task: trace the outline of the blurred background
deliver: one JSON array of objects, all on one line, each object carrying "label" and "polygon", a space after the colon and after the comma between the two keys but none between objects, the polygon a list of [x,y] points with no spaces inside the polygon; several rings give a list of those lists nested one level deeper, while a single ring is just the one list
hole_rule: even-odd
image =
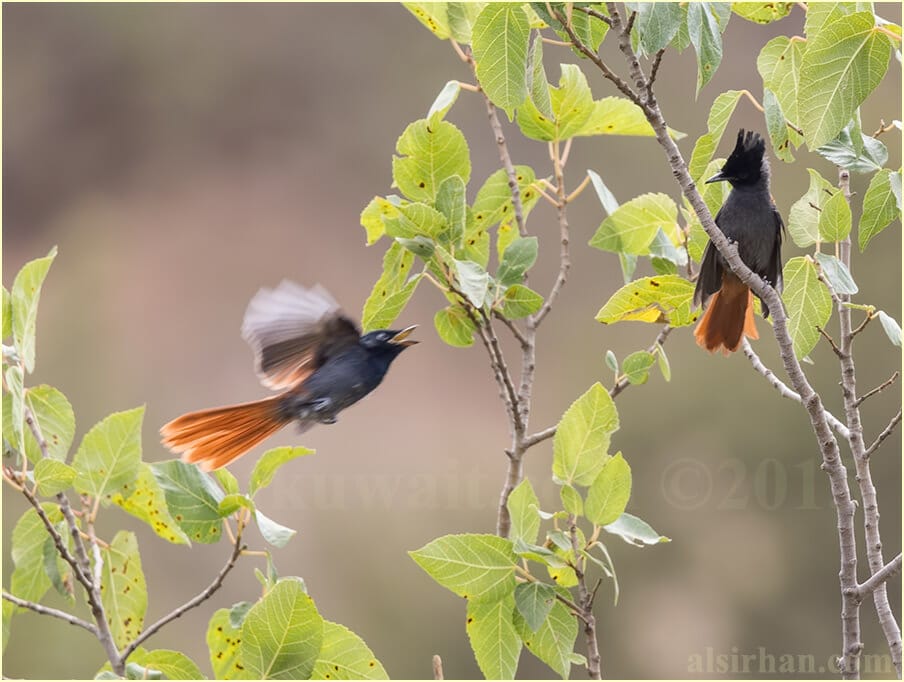
[{"label": "blurred background", "polygon": [[[158,426],[185,411],[264,396],[238,328],[247,302],[257,290],[287,277],[309,285],[320,281],[356,317],[380,271],[384,243],[367,249],[357,216],[372,196],[389,193],[394,142],[408,123],[423,116],[446,80],[473,80],[447,43],[438,41],[398,4],[229,4],[5,4],[3,10],[3,281],[8,287],[21,264],[60,245],[40,302],[35,383],[51,383],[68,395],[77,415],[77,439],[108,413],[145,404],[144,455],[150,462],[170,457],[158,442]],[[799,677],[825,677],[827,660],[840,649],[837,541],[834,511],[805,410],[777,394],[740,354],[727,358],[701,353],[686,328],[667,340],[672,382],[658,375],[618,397],[622,427],[613,440],[633,467],[634,487],[629,508],[674,542],[641,549],[611,540],[622,596],[613,607],[611,583],[602,587],[597,608],[604,676],[617,678],[745,676],[739,668],[719,671],[707,659],[763,653],[815,661],[813,675],[798,664]],[[456,350],[441,344],[430,322],[443,297],[422,285],[398,323],[419,323],[421,344],[401,357],[374,396],[344,413],[336,426],[315,428],[301,438],[287,428],[265,445],[302,444],[318,451],[285,467],[258,503],[269,516],[298,530],[297,538],[273,556],[281,574],[303,576],[323,615],[360,633],[394,678],[430,677],[432,653],[441,654],[448,678],[480,677],[465,635],[463,602],[435,584],[405,554],[438,536],[455,532],[493,532],[508,439],[506,421],[482,346]],[[603,360],[607,348],[620,357],[650,345],[658,329],[641,323],[603,327],[592,317],[622,281],[616,257],[585,246],[603,217],[597,199],[588,191],[570,209],[574,261],[567,287],[540,334],[533,428],[548,427],[594,381],[613,382]],[[733,17],[725,35],[725,61],[695,101],[693,50],[666,56],[658,83],[658,97],[671,127],[689,134],[679,145],[687,159],[715,96],[730,87],[763,94],[755,56],[771,36],[802,33],[803,12],[797,6],[786,21],[762,27]],[[225,561],[227,546],[171,546],[113,508],[103,516],[102,536],[124,525],[138,534],[150,594],[147,620],[154,620],[202,589]],[[6,677],[90,677],[104,660],[90,636],[53,619],[18,614],[3,662]],[[598,138],[577,140],[566,173],[573,188],[592,167],[622,202],[644,192],[679,193],[654,139]],[[209,673],[204,633],[213,610],[260,594],[252,572],[262,561],[248,557],[212,599],[154,636],[148,647],[184,649]],[[901,232],[897,224],[877,237],[867,255],[853,254],[859,297],[901,319]],[[900,429],[873,459],[887,559],[901,548]],[[499,163],[482,100],[464,91],[449,116],[469,138],[473,168],[468,200]],[[858,340],[858,385],[864,391],[884,381],[901,364],[898,351],[874,323]],[[834,178],[829,162],[803,152],[791,166],[774,160],[773,192],[782,214],[807,190],[807,166]],[[864,131],[901,116],[900,64],[892,59],[889,75],[861,112]],[[541,258],[530,284],[548,291],[558,263],[553,213],[540,206],[528,224],[541,241]],[[822,343],[806,370],[830,409],[841,415],[837,361]],[[559,503],[550,479],[551,441],[529,452],[526,469],[546,509]],[[901,403],[898,384],[863,405],[867,443],[883,428]],[[513,158],[548,174],[547,146],[520,138],[515,125],[504,122]],[[765,130],[761,115],[742,98],[719,152],[726,155],[738,126]],[[870,603],[862,608],[863,638],[869,655],[887,652]],[[768,366],[780,370],[775,344],[761,321],[757,349]],[[5,490],[2,521],[6,538],[24,506]],[[547,70],[553,83],[571,52],[547,45]],[[549,677],[553,673],[525,651],[518,676]],[[596,98],[617,93],[592,68],[585,69]],[[891,168],[901,165],[899,130],[886,134]],[[869,178],[854,176],[855,218]],[[244,485],[253,464],[253,454],[232,468]],[[877,12],[899,23],[900,5],[880,4]],[[891,670],[887,656],[874,660],[881,678]],[[890,582],[891,602],[900,603],[900,578]],[[610,44],[605,54],[621,70],[623,63]],[[264,545],[254,529],[248,535],[254,549]],[[2,568],[12,570],[6,544]]]}]

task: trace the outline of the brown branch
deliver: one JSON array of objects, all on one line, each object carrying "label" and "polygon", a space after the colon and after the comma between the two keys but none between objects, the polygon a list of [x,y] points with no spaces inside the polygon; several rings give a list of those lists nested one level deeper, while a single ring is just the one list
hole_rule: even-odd
[{"label": "brown branch", "polygon": [[28,609],[36,613],[57,618],[75,626],[85,629],[96,636],[97,630],[94,625],[71,614],[30,601],[22,599],[13,595],[5,590],[2,590],[2,598],[20,607]]},{"label": "brown branch", "polygon": [[820,334],[830,345],[835,355],[840,358],[842,357],[842,352],[841,348],[837,345],[833,338],[821,327],[817,325],[816,328]]},{"label": "brown branch", "polygon": [[861,600],[873,593],[882,585],[901,571],[902,565],[902,554],[898,552],[898,555],[884,566],[858,587],[859,596]]},{"label": "brown branch", "polygon": [[902,411],[899,407],[899,410],[882,432],[881,432],[869,447],[864,451],[864,457],[869,458],[878,448],[885,439],[891,435],[896,427],[902,421]]},{"label": "brown branch", "polygon": [[443,680],[444,678],[442,662],[441,657],[437,654],[432,656],[433,680]]},{"label": "brown branch", "polygon": [[527,449],[537,444],[554,436],[557,429],[557,425],[555,425],[525,437],[522,442],[526,450]]},{"label": "brown branch", "polygon": [[857,398],[854,402],[855,406],[858,407],[867,399],[878,393],[879,393],[892,384],[899,378],[899,372],[895,371],[891,377],[880,385]]},{"label": "brown branch", "polygon": [[222,585],[225,579],[236,563],[244,548],[241,542],[243,526],[239,525],[232,551],[227,561],[213,581],[201,592],[154,623],[146,628],[130,643],[125,647],[120,655],[120,659],[124,663],[131,654],[145,641],[168,623],[180,617],[188,611],[198,606],[212,596]]},{"label": "brown branch", "polygon": [[592,591],[588,590],[584,570],[585,560],[581,557],[577,531],[577,523],[575,515],[569,515],[568,521],[570,538],[575,560],[572,565],[578,584],[578,604],[579,610],[577,614],[583,622],[586,648],[587,648],[587,674],[592,679],[601,679],[601,658],[596,633],[596,623],[592,608],[596,592],[596,587]]},{"label": "brown branch", "polygon": [[516,339],[523,350],[529,344],[527,337],[517,326],[513,321],[507,318],[497,310],[492,311],[494,317],[504,324],[503,325],[507,327],[515,339]]},{"label": "brown branch", "polygon": [[499,156],[506,174],[512,200],[515,218],[519,233],[523,237],[527,236],[520,191],[517,178],[517,174],[510,156],[496,107],[482,89],[481,91],[486,103],[487,113],[499,152]]}]

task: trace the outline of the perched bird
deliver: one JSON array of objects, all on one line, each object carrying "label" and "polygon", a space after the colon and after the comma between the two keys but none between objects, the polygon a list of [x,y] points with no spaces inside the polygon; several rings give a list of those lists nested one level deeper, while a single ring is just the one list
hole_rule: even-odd
[{"label": "perched bird", "polygon": [[[716,224],[730,241],[736,243],[741,260],[752,270],[778,290],[782,288],[781,242],[784,223],[771,197],[769,186],[769,167],[763,138],[755,132],[741,130],[738,134],[736,146],[718,174],[708,179],[706,183],[726,181],[733,187],[715,219]],[[744,335],[754,339],[758,338],[754,320],[752,292],[729,268],[719,252],[710,241],[705,250],[694,294],[694,304],[709,304],[695,331],[697,344],[709,351],[721,349],[724,355],[737,349]],[[763,316],[768,317],[769,309],[761,298]]]},{"label": "perched bird", "polygon": [[253,402],[192,412],[179,417],[161,427],[162,443],[189,463],[196,463],[205,471],[215,470],[227,465],[291,421],[296,421],[302,432],[317,423],[331,424],[336,422],[338,413],[364,397],[379,385],[393,360],[407,347],[418,342],[408,338],[417,325],[400,330],[377,330],[362,336],[355,323],[343,314],[333,297],[320,285],[307,289],[285,279],[275,290],[261,289],[250,301],[244,317],[241,334],[253,349],[256,369],[263,385],[279,394]]}]

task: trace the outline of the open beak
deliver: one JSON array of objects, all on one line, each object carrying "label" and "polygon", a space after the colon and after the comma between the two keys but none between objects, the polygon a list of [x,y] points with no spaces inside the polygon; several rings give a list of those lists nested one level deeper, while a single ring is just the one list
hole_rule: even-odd
[{"label": "open beak", "polygon": [[389,340],[390,343],[407,347],[419,343],[417,340],[409,339],[408,338],[419,325],[412,325],[400,331]]},{"label": "open beak", "polygon": [[708,184],[718,182],[726,181],[729,179],[721,171],[710,178],[706,180],[704,184]]}]

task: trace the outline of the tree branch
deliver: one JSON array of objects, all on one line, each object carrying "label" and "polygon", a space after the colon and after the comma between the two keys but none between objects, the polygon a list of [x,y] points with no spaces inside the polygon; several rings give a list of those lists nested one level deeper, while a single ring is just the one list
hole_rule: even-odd
[{"label": "tree branch", "polygon": [[877,589],[891,578],[900,573],[902,566],[902,554],[898,552],[898,555],[867,580],[858,587],[859,596],[861,600],[874,593]]},{"label": "tree branch", "polygon": [[[667,324],[662,327],[652,345],[646,350],[651,354],[655,352],[657,347],[665,343],[672,329],[670,325]],[[626,388],[631,384],[627,378],[623,377],[609,391],[610,397],[615,398]]]},{"label": "tree branch", "polygon": [[537,444],[554,436],[557,429],[557,425],[555,425],[525,437],[522,442],[526,450],[527,449]]},{"label": "tree branch", "polygon": [[854,402],[856,407],[858,407],[867,399],[875,394],[879,393],[892,384],[899,378],[899,372],[895,371],[891,377],[880,385],[857,398]]},{"label": "tree branch", "polygon": [[130,655],[145,641],[168,623],[180,617],[188,611],[198,606],[212,596],[222,585],[225,579],[234,566],[244,547],[241,542],[243,527],[239,524],[232,552],[227,561],[213,581],[200,593],[143,630],[132,642],[125,647],[120,655],[121,661],[125,662]]},{"label": "tree branch", "polygon": [[5,590],[2,590],[2,598],[20,607],[28,609],[39,614],[50,616],[65,621],[72,625],[85,629],[96,636],[97,630],[94,625],[71,614],[30,601],[22,599],[13,595]]},{"label": "tree branch", "polygon": [[[800,395],[791,389],[778,378],[771,369],[767,368],[756,353],[746,337],[742,341],[742,348],[745,355],[748,359],[755,370],[759,373],[778,391],[780,395],[802,405]],[[849,435],[848,428],[826,409],[825,415],[829,424],[842,438],[847,439]]]},{"label": "tree branch", "polygon": [[902,421],[902,411],[900,408],[896,414],[885,428],[865,451],[863,456],[869,458],[887,437],[891,435],[896,427]]},{"label": "tree branch", "polygon": [[439,655],[435,654],[432,658],[433,678],[435,680],[443,680],[444,678],[442,661]]},{"label": "tree branch", "polygon": [[596,592],[596,587],[591,591],[587,588],[584,570],[584,560],[581,555],[578,541],[576,516],[569,514],[568,523],[572,548],[575,558],[572,568],[578,581],[579,609],[577,614],[584,623],[584,632],[587,651],[587,674],[592,679],[601,679],[601,658],[596,633],[596,623],[592,608]]},{"label": "tree branch", "polygon": [[[850,300],[849,294],[838,295],[837,306],[840,330],[840,351],[839,356],[842,392],[846,422],[849,431],[848,442],[853,457],[858,485],[863,507],[866,554],[871,573],[875,575],[881,571],[885,565],[879,528],[879,514],[876,488],[872,480],[866,448],[863,437],[863,429],[859,407],[863,399],[880,390],[897,378],[897,373],[887,382],[874,391],[869,392],[859,401],[856,396],[856,370],[852,352],[853,336],[851,309],[846,305]],[[895,618],[888,600],[886,587],[884,581],[877,584],[872,593],[874,605],[882,630],[886,637],[893,663],[900,678],[902,670],[902,649],[901,630]],[[851,243],[849,235],[839,245],[840,260],[851,270]],[[850,175],[846,169],[839,169],[839,185],[846,199],[850,203]],[[855,657],[853,673],[858,673],[858,662]]]}]

